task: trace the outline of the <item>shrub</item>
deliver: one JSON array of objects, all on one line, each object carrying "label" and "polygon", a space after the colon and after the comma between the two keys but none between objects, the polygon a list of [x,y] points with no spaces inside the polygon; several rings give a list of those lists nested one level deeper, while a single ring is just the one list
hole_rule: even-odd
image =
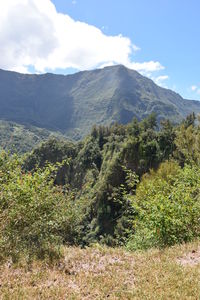
[{"label": "shrub", "polygon": [[157,246],[162,247],[174,245],[176,243],[187,242],[200,235],[200,169],[196,166],[185,166],[182,170],[175,162],[164,162],[156,172],[151,171],[150,175],[147,175],[143,177],[136,191],[136,195],[131,197],[132,204],[137,214],[134,224],[134,233],[131,237],[128,243],[128,248],[135,249],[147,248]]},{"label": "shrub", "polygon": [[64,195],[61,188],[54,186],[54,180],[53,175],[56,168],[50,165],[43,169],[39,169],[33,173],[23,173],[21,166],[22,162],[20,158],[16,156],[10,156],[5,153],[0,153],[0,184],[1,188],[0,193],[0,252],[1,258],[10,257],[14,259],[18,258],[24,252],[28,257],[35,256],[43,258],[46,255],[50,257],[59,254],[60,245],[71,242],[74,236],[74,223],[76,219],[75,212],[70,194]]}]

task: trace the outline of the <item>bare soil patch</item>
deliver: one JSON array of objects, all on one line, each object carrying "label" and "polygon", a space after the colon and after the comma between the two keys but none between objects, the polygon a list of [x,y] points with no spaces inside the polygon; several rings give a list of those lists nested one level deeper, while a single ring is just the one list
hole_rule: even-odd
[{"label": "bare soil patch", "polygon": [[183,266],[194,266],[200,264],[200,246],[197,250],[193,250],[190,252],[181,257],[179,257],[177,261]]}]

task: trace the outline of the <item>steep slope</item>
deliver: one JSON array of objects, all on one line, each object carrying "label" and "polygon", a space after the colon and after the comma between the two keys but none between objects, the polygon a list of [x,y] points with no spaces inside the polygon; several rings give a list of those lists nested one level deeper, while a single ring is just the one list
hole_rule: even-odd
[{"label": "steep slope", "polygon": [[158,86],[151,80],[142,76],[138,72],[128,69],[120,65],[92,71],[85,71],[70,75],[65,76],[52,74],[36,75],[27,75],[0,70],[0,119],[8,120],[17,122],[21,124],[28,124],[52,130],[61,132],[76,139],[80,138],[87,133],[93,124],[109,124],[117,121],[121,123],[127,123],[135,116],[140,120],[152,112],[156,112],[159,119],[168,118],[178,121],[191,112],[200,112],[200,102],[184,100],[181,96],[170,90],[165,89]]},{"label": "steep slope", "polygon": [[24,126],[26,125],[20,125],[12,122],[0,120],[0,149],[4,149],[4,150],[13,152],[22,153],[29,152],[41,142],[49,139],[50,138],[54,138],[61,139],[65,138],[60,134],[55,132],[51,132],[45,129],[39,128],[30,125]]}]

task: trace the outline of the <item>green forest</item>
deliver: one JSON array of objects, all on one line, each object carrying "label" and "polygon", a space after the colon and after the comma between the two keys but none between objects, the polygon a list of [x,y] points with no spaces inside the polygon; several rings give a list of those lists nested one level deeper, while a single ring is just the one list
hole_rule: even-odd
[{"label": "green forest", "polygon": [[191,241],[200,237],[200,126],[198,118],[192,113],[179,124],[173,125],[169,120],[165,120],[158,124],[155,113],[151,115],[142,121],[134,119],[127,125],[94,126],[89,135],[79,142],[63,141],[53,138],[42,143],[30,153],[23,154],[17,154],[1,151],[0,158],[0,260],[4,261],[10,257],[16,262],[22,255],[30,259],[34,257],[51,259],[62,256],[62,245],[71,245],[84,247],[96,244],[103,244],[113,247],[123,247],[129,250],[146,249],[154,247],[161,248]]}]

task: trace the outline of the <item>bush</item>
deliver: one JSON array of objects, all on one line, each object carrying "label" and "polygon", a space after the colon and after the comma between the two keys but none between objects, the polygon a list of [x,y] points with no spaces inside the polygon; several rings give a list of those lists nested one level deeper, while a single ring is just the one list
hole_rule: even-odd
[{"label": "bush", "polygon": [[150,175],[147,175],[143,177],[136,191],[136,195],[131,197],[132,204],[137,214],[134,224],[134,233],[131,237],[128,243],[128,248],[133,249],[142,249],[156,246],[161,247],[170,246],[179,243],[191,241],[194,238],[200,236],[200,169],[196,166],[186,166],[182,169],[174,162],[164,162],[156,172],[151,171]]},{"label": "bush", "polygon": [[20,158],[16,156],[11,157],[5,153],[0,153],[0,184],[1,188],[0,195],[0,254],[1,258],[10,257],[15,260],[23,253],[29,257],[34,256],[41,258],[46,256],[51,257],[59,254],[60,246],[64,243],[70,243],[75,235],[74,230],[74,223],[76,220],[76,210],[70,195],[64,195],[62,189],[53,185],[54,179],[52,174],[56,173],[54,167],[50,165],[43,170],[39,169],[33,173],[23,173],[21,166],[22,162]]}]

